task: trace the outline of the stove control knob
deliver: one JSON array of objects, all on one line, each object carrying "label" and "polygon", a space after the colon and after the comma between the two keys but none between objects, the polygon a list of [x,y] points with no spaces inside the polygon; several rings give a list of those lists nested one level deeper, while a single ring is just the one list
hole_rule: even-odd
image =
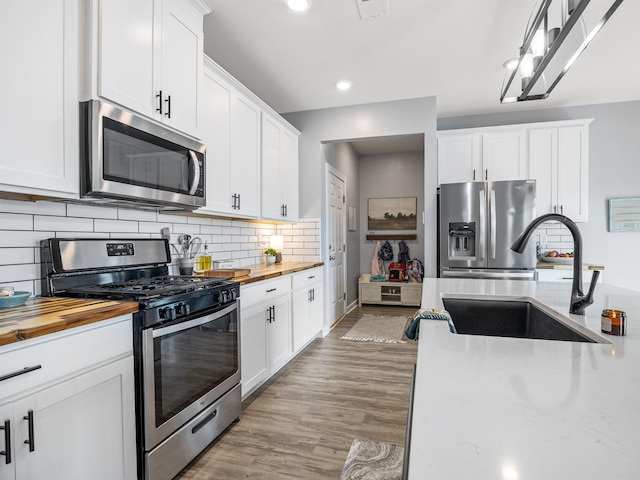
[{"label": "stove control knob", "polygon": [[176,310],[178,315],[181,316],[185,316],[190,314],[190,305],[182,303],[180,303],[176,305]]},{"label": "stove control knob", "polygon": [[159,314],[160,312],[160,317],[167,320],[172,320],[176,319],[176,312],[174,308],[172,307],[166,307],[161,309],[160,308]]},{"label": "stove control knob", "polygon": [[228,298],[229,293],[228,290],[222,290],[220,293],[220,302],[222,303],[226,303],[229,301]]},{"label": "stove control knob", "polygon": [[229,289],[230,293],[231,301],[235,301],[237,298],[236,290],[234,289]]}]

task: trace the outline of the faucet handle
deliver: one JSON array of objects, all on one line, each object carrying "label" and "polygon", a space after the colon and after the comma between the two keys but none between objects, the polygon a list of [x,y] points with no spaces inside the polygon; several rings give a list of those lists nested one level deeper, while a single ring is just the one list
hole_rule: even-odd
[{"label": "faucet handle", "polygon": [[577,296],[572,296],[572,302],[570,310],[570,313],[575,314],[583,315],[587,307],[593,303],[593,296],[596,285],[600,274],[600,270],[594,270],[592,276],[590,284],[589,289],[586,295]]}]

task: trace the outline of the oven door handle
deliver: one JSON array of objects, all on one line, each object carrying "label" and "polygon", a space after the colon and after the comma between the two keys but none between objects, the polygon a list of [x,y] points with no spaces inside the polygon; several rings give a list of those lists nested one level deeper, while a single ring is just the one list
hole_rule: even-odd
[{"label": "oven door handle", "polygon": [[155,329],[153,329],[153,338],[155,338],[174,333],[180,331],[195,327],[208,323],[224,316],[232,312],[237,309],[237,304],[235,301],[233,304],[223,309],[202,317],[198,317],[188,321],[176,323],[168,326]]}]

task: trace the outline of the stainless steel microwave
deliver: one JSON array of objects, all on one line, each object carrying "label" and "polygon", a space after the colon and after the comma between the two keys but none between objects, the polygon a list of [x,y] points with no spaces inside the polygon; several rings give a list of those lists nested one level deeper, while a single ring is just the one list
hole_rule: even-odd
[{"label": "stainless steel microwave", "polygon": [[205,146],[185,136],[102,101],[92,100],[80,103],[80,148],[81,178],[80,187],[82,199],[100,203],[133,208],[151,208],[165,210],[192,210],[205,205]]}]

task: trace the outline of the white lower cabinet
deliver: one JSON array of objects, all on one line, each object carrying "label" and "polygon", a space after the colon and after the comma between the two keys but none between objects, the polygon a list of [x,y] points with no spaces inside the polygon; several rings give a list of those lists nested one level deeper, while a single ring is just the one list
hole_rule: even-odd
[{"label": "white lower cabinet", "polygon": [[293,352],[297,353],[303,348],[322,331],[323,325],[324,317],[323,273],[322,268],[318,267],[292,275],[292,308],[293,312],[292,327],[292,332]]},{"label": "white lower cabinet", "polygon": [[276,279],[263,281],[249,286],[242,286],[240,291],[241,311],[241,363],[242,393],[243,399],[287,363],[292,356],[291,327],[291,295],[290,280],[287,275]]},{"label": "white lower cabinet", "polygon": [[21,371],[26,367],[39,367],[35,370],[2,380],[2,395],[0,399],[0,480],[21,480],[51,478],[136,479],[136,448],[131,316],[127,315],[115,319],[14,344],[0,348],[0,377]]}]

